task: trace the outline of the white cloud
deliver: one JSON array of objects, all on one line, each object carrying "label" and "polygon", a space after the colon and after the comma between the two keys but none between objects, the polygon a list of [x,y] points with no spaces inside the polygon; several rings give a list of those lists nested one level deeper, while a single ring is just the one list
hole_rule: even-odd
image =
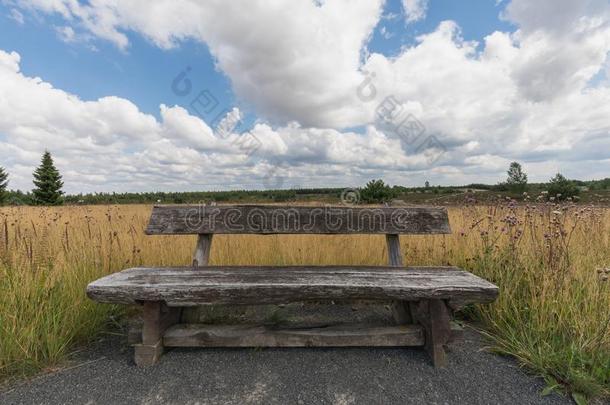
[{"label": "white cloud", "polygon": [[[20,56],[16,52],[8,53],[0,50],[0,135],[0,150],[1,162],[11,174],[10,188],[31,189],[31,173],[37,165],[44,148],[53,153],[60,171],[64,173],[66,188],[71,192],[106,190],[192,189],[237,187],[264,188],[266,182],[273,184],[284,177],[289,178],[282,185],[346,184],[352,181],[361,182],[376,171],[401,172],[425,168],[425,156],[402,154],[399,140],[388,136],[370,126],[364,134],[326,129],[303,128],[297,122],[278,127],[260,123],[244,134],[232,132],[232,125],[225,126],[225,133],[217,133],[202,120],[181,107],[160,105],[160,120],[142,112],[127,99],[111,96],[88,102],[57,88],[39,78],[29,77],[19,71]],[[255,136],[262,144],[254,151],[244,149],[243,140]],[[241,113],[236,107],[222,120],[219,126],[239,120]],[[333,179],[331,173],[343,175]]]},{"label": "white cloud", "polygon": [[128,39],[124,32],[131,30],[139,33],[161,48],[167,49],[178,45],[181,40],[192,38],[207,44],[217,61],[218,66],[230,79],[237,96],[251,105],[262,115],[277,122],[285,122],[295,119],[304,125],[317,126],[346,127],[359,120],[361,113],[353,107],[357,104],[355,90],[362,77],[359,69],[362,52],[382,13],[382,0],[351,1],[347,0],[330,0],[321,5],[308,1],[291,2],[288,8],[285,3],[260,0],[243,2],[229,2],[218,0],[199,2],[184,0],[151,2],[142,0],[129,2],[99,1],[83,4],[69,0],[22,0],[28,7],[45,12],[58,14],[101,38],[112,42],[125,51],[128,47]]},{"label": "white cloud", "polygon": [[403,9],[405,13],[405,19],[407,23],[411,23],[419,21],[425,18],[427,10],[428,4],[428,0],[402,0]]},{"label": "white cloud", "polygon": [[[213,1],[202,3],[187,0],[147,2],[94,1],[86,4],[57,0],[24,0],[25,8],[63,15],[67,25],[112,42],[127,51],[129,30],[140,34],[161,48],[177,47],[184,39],[194,39],[208,45],[219,67],[229,78],[237,98],[253,107],[266,122],[255,125],[248,133],[220,137],[202,121],[181,107],[161,106],[161,121],[143,113],[129,101],[113,97],[85,102],[38,79],[19,75],[19,55],[0,52],[0,66],[20,78],[0,92],[0,111],[12,111],[0,117],[0,129],[9,139],[0,148],[16,156],[12,166],[20,170],[38,159],[40,139],[67,142],[65,161],[76,165],[71,149],[97,154],[116,153],[110,165],[121,169],[116,173],[90,173],[83,163],[81,179],[109,179],[106,184],[132,186],[134,181],[166,187],[186,185],[193,174],[205,169],[207,184],[234,185],[238,182],[256,184],[270,167],[304,184],[308,181],[318,185],[357,182],[382,175],[391,181],[420,184],[412,176],[424,176],[434,182],[498,181],[508,160],[524,160],[532,180],[546,180],[550,166],[588,178],[610,170],[610,162],[604,153],[610,145],[610,91],[607,72],[610,47],[610,7],[606,0],[572,1],[540,1],[512,0],[502,15],[519,28],[514,32],[492,32],[479,44],[464,40],[456,23],[447,20],[393,57],[367,51],[367,41],[382,17],[382,2],[330,0],[320,4],[306,1],[289,3],[255,1],[244,3]],[[423,155],[414,155],[412,146],[402,143],[374,118],[377,105],[388,96],[394,96],[406,112],[415,115],[449,150],[435,168],[429,168]],[[427,2],[403,1],[407,20],[424,18]],[[263,143],[255,156],[250,156],[236,142],[249,134]],[[373,73],[371,100],[358,96],[358,88]],[[34,112],[18,88],[49,101],[34,103],[40,110]],[[360,126],[367,127],[363,134],[344,129]],[[225,122],[231,122],[241,114],[235,109]]]},{"label": "white cloud", "polygon": [[63,26],[59,27],[56,27],[55,30],[58,36],[63,42],[70,43],[76,42],[76,34],[73,28],[69,26]]},{"label": "white cloud", "polygon": [[12,8],[9,13],[8,15],[9,17],[20,25],[23,25],[25,21],[23,14],[17,9],[16,8]]}]

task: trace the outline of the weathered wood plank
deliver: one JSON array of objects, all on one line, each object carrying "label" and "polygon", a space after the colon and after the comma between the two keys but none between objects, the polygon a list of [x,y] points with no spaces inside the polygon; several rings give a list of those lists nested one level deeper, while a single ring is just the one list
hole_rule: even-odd
[{"label": "weathered wood plank", "polygon": [[142,336],[141,343],[134,345],[134,361],[139,366],[147,366],[155,364],[159,359],[163,352],[163,347],[162,340],[163,334],[167,328],[178,321],[180,316],[180,308],[169,308],[163,302],[157,301],[149,301],[143,303],[143,314]]},{"label": "weathered wood plank", "polygon": [[[403,264],[399,235],[395,234],[386,234],[386,241],[389,265],[392,266],[401,267]],[[391,303],[391,308],[394,320],[399,325],[412,323],[412,320],[408,302],[396,300]]]},{"label": "weathered wood plank", "polygon": [[399,266],[397,267],[403,266],[403,260],[400,245],[399,235],[395,234],[386,234],[386,242],[388,253],[388,261],[391,266]]},{"label": "weathered wood plank", "polygon": [[210,256],[213,234],[199,234],[193,258],[193,266],[207,266],[209,261],[209,256]]},{"label": "weathered wood plank", "polygon": [[437,368],[446,366],[446,355],[444,345],[448,343],[452,337],[451,316],[448,308],[443,300],[437,299],[425,300],[420,301],[417,310],[417,318],[419,322],[423,326],[425,333],[425,348],[431,358],[434,365]]},{"label": "weathered wood plank", "polygon": [[134,344],[134,361],[136,365],[142,367],[151,366],[157,363],[162,355],[164,350],[162,340],[160,340],[155,344],[150,345],[140,344]]},{"label": "weathered wood plank", "polygon": [[151,235],[166,234],[368,234],[443,234],[450,233],[447,211],[444,207],[340,207],[323,206],[323,207],[251,205],[213,206],[198,205],[154,206],[146,232]]},{"label": "weathered wood plank", "polygon": [[[131,324],[128,331],[128,345],[134,345],[142,342],[142,324]],[[450,338],[446,343],[450,343],[457,342],[463,340],[464,332],[463,328],[459,324],[454,321],[450,322],[451,334]],[[416,305],[418,303],[412,303]]]},{"label": "weathered wood plank", "polygon": [[307,347],[311,346],[320,347],[375,346],[421,346],[425,343],[422,327],[417,325],[407,325],[397,326],[343,325],[320,327],[309,327],[285,329],[276,329],[264,326],[246,325],[214,325],[192,324],[180,324],[172,327],[166,331],[163,341],[165,346],[192,347]]},{"label": "weathered wood plank", "polygon": [[164,301],[170,306],[191,306],[209,304],[269,304],[313,300],[358,299],[416,301],[423,299],[434,299],[455,300],[461,305],[474,302],[489,302],[494,300],[499,292],[496,286],[472,274],[453,267],[408,267],[404,268],[364,266],[210,266],[204,271],[191,267],[163,268],[132,268],[102,278],[89,284],[86,291],[90,298],[99,302],[130,304],[143,301]]},{"label": "weathered wood plank", "polygon": [[391,304],[391,309],[393,318],[397,325],[410,324],[412,323],[412,318],[410,312],[409,303],[408,301],[394,300]]}]

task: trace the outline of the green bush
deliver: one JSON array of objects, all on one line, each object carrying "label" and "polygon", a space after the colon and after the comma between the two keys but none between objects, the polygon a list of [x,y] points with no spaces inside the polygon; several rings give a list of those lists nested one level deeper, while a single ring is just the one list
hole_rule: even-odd
[{"label": "green bush", "polygon": [[546,188],[548,192],[548,198],[560,201],[568,199],[578,195],[580,191],[573,181],[567,179],[566,177],[559,173],[557,173],[549,182]]},{"label": "green bush", "polygon": [[372,180],[367,183],[365,187],[360,190],[360,197],[362,202],[369,203],[383,203],[389,201],[396,196],[396,192],[388,185],[387,185],[381,180]]}]

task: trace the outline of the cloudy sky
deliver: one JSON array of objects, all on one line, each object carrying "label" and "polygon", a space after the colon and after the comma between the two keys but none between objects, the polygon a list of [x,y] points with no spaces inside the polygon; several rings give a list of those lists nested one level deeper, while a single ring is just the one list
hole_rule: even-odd
[{"label": "cloudy sky", "polygon": [[66,192],[250,189],[327,186],[358,186],[375,177],[400,185],[453,184],[501,181],[511,160],[522,162],[532,181],[544,181],[559,171],[572,178],[591,179],[610,176],[610,9],[609,0],[485,0],[462,2],[451,0],[298,0],[199,1],[193,0],[0,0],[0,164],[10,172],[10,188],[31,189],[31,175],[45,148],[51,151],[64,178]]}]

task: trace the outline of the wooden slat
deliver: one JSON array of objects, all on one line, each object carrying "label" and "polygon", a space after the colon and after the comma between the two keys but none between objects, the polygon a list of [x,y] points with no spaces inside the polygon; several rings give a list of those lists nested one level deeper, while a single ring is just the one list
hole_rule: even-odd
[{"label": "wooden slat", "polygon": [[191,306],[205,304],[267,304],[314,300],[353,299],[394,300],[414,301],[434,298],[455,301],[462,305],[473,302],[490,302],[497,296],[498,290],[496,286],[472,274],[453,267],[421,267],[321,266],[211,266],[204,269],[189,267],[165,268],[134,268],[110,275],[93,282],[87,288],[87,293],[90,298],[100,302],[130,304],[145,301],[164,301],[170,306]]},{"label": "wooden slat", "polygon": [[[389,266],[401,267],[403,264],[399,235],[395,234],[386,234],[386,241],[388,257]],[[408,302],[398,300],[394,300],[391,304],[392,315],[397,325],[399,325],[412,323],[412,319],[409,308]]]},{"label": "wooden slat", "polygon": [[175,205],[154,206],[146,232],[151,235],[168,234],[443,234],[450,233],[447,211],[442,207],[340,207],[322,206],[324,207],[250,205],[216,206],[192,205]]},{"label": "wooden slat", "polygon": [[199,234],[195,250],[193,257],[193,266],[206,266],[208,265],[212,242],[213,238],[213,234]]},{"label": "wooden slat", "polygon": [[399,235],[395,234],[386,234],[386,242],[388,253],[388,261],[391,266],[403,266],[402,253],[401,254]]},{"label": "wooden slat", "polygon": [[[142,343],[142,324],[133,324],[129,326],[128,335],[128,344],[131,345]],[[463,340],[464,331],[462,327],[456,322],[452,321],[450,324],[451,332],[450,338],[447,343],[457,342]]]},{"label": "wooden slat", "polygon": [[264,326],[242,325],[220,325],[180,324],[172,327],[166,331],[163,341],[165,346],[188,347],[307,347],[311,346],[322,347],[367,346],[421,346],[425,343],[422,326],[414,325],[390,326],[348,325],[342,325],[321,327],[282,329],[276,329]]}]

